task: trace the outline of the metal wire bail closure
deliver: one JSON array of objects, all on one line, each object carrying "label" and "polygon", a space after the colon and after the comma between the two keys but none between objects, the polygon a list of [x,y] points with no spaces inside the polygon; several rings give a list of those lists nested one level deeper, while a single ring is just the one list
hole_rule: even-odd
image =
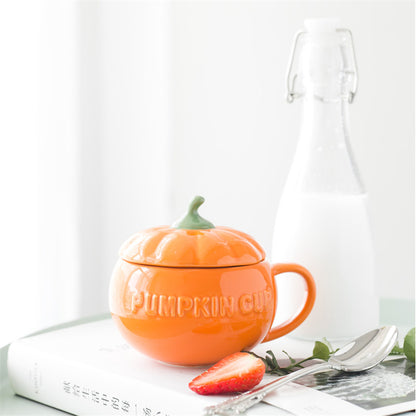
[{"label": "metal wire bail closure", "polygon": [[[290,55],[286,76],[286,88],[287,90],[286,99],[288,103],[292,103],[297,98],[298,98],[304,94],[295,91],[295,86],[298,75],[294,68],[295,66],[295,59],[297,58],[298,46],[300,39],[309,32],[302,30],[296,33]],[[348,28],[338,28],[335,32],[344,34],[348,37],[351,54],[353,79],[351,88],[348,94],[348,102],[352,103],[356,94],[358,86],[358,70],[355,50],[352,33]]]}]

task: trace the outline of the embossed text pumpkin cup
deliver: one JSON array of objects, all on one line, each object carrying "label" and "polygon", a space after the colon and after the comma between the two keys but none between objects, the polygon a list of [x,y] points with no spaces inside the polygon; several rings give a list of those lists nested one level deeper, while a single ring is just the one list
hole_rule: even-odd
[{"label": "embossed text pumpkin cup", "polygon": [[[311,311],[315,300],[315,283],[310,273],[298,264],[269,264],[265,259],[264,250],[253,238],[244,233],[227,227],[215,226],[196,212],[205,199],[197,195],[191,203],[188,212],[184,218],[172,226],[160,226],[136,233],[121,246],[119,259],[114,269],[110,285],[110,310],[118,328],[128,343],[141,352],[157,360],[178,365],[200,365],[213,363],[231,353],[252,348],[259,343],[269,341],[287,334],[302,323]],[[298,273],[304,280],[306,300],[298,313],[289,320],[272,328],[277,302],[277,294],[274,276],[286,272]]]}]

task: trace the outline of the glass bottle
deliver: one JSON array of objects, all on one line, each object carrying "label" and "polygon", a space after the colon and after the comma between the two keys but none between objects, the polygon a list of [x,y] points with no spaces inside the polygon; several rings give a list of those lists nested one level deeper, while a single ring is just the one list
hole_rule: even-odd
[{"label": "glass bottle", "polygon": [[[306,31],[297,33],[288,73],[288,102],[299,98],[304,106],[297,149],[278,208],[273,239],[272,260],[279,262],[296,262],[308,268],[314,277],[317,285],[317,299],[311,314],[307,319],[292,335],[313,340],[325,338],[336,340],[356,336],[378,326],[378,301],[375,290],[374,252],[367,208],[367,196],[351,151],[348,124],[348,108],[354,97],[357,84],[357,73],[351,31],[338,28],[336,19],[313,19],[305,21]],[[281,313],[289,313],[290,305],[302,303],[303,299],[295,299],[297,282],[294,278],[280,293],[278,302]]]}]

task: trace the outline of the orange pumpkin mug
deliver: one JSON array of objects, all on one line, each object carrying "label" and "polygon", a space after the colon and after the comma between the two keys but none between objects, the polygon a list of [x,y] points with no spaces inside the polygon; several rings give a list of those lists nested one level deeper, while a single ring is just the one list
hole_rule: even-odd
[{"label": "orange pumpkin mug", "polygon": [[[265,252],[253,238],[242,232],[226,227],[216,226],[199,216],[197,211],[204,199],[198,196],[192,201],[187,215],[171,227],[163,226],[152,228],[135,234],[122,245],[119,259],[114,269],[110,285],[110,310],[119,330],[128,343],[141,352],[154,359],[177,365],[200,365],[213,363],[231,353],[252,348],[259,343],[269,341],[289,333],[304,321],[312,309],[316,294],[315,284],[312,276],[305,268],[297,264],[269,264],[265,259]],[[298,273],[305,280],[305,301],[299,312],[282,324],[272,327],[275,316],[277,303],[277,291],[274,276],[288,272]]]}]

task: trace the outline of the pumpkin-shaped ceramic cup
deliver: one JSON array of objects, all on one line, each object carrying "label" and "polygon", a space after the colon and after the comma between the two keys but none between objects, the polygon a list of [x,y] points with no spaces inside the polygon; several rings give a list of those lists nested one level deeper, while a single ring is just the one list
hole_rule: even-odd
[{"label": "pumpkin-shaped ceramic cup", "polygon": [[[200,197],[195,197],[186,216],[173,226],[162,226],[148,229],[134,235],[123,244],[120,250],[120,257],[114,269],[110,286],[110,310],[119,330],[130,345],[153,359],[177,365],[200,365],[213,363],[233,352],[250,349],[260,342],[265,342],[287,334],[302,323],[311,311],[315,300],[315,283],[310,273],[298,264],[269,264],[265,259],[264,250],[253,238],[244,233],[230,228],[214,225],[200,217],[197,211],[204,199]],[[282,324],[272,328],[277,302],[277,292],[274,276],[287,272],[298,273],[305,281],[305,302],[296,315]]]}]

